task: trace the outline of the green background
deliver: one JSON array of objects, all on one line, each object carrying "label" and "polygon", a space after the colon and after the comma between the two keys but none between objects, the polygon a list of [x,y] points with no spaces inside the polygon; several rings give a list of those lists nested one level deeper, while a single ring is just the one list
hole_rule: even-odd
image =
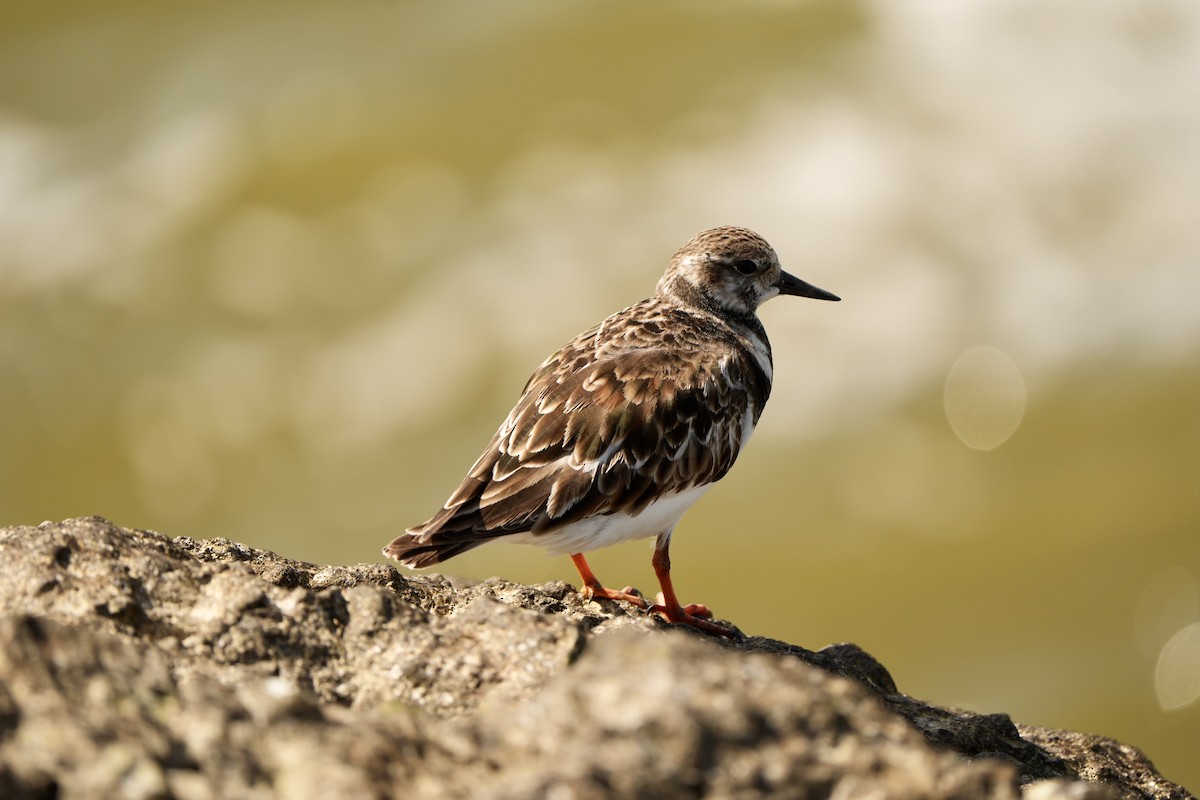
[{"label": "green background", "polygon": [[[684,602],[705,602],[744,629],[813,647],[852,640],[883,660],[906,693],[1032,723],[1105,733],[1144,748],[1169,779],[1200,785],[1200,628],[1200,13],[1193,1],[738,3],[658,3],[7,3],[0,12],[0,525],[96,513],[173,535],[224,536],[309,561],[374,561],[383,543],[437,509],[503,418],[534,365],[581,329],[649,293],[674,249],[700,228],[741,224],[765,234],[790,272],[843,296],[842,304],[773,300],[762,312],[776,352],[773,400],[738,467],[682,521],[673,544],[676,585]],[[577,580],[567,559],[497,544],[450,561],[446,571],[466,576]],[[607,583],[654,589],[647,545],[633,543],[595,554],[592,565]]]}]

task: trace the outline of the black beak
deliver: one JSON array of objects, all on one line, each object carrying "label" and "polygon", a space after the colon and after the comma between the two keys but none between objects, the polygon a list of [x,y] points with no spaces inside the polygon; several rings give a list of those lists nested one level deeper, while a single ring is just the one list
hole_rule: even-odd
[{"label": "black beak", "polygon": [[841,298],[831,293],[811,285],[783,271],[780,278],[774,285],[778,288],[781,295],[790,295],[830,301],[839,301]]}]

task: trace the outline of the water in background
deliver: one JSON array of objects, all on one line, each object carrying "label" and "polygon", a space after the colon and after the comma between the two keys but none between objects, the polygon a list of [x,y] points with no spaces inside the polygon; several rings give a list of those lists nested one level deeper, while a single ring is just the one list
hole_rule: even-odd
[{"label": "water in background", "polygon": [[[757,434],[738,466],[679,526],[672,555],[683,600],[705,602],[746,630],[814,646],[853,640],[884,660],[908,694],[1041,724],[1102,732],[1142,746],[1170,779],[1200,786],[1200,324],[1200,5],[1182,0],[1034,2],[866,2],[606,4],[587,6],[404,3],[8,4],[0,18],[0,524],[101,513],[123,524],[200,537],[225,536],[319,563],[370,561],[393,535],[433,513],[472,462],[541,358],[583,328],[649,293],[675,247],[703,227],[740,223],[764,233],[791,272],[844,296],[842,304],[776,299],[762,311],[775,348],[776,387]],[[457,575],[574,580],[569,561],[497,544],[447,564]],[[605,581],[653,589],[648,546],[630,543],[592,559]]]}]

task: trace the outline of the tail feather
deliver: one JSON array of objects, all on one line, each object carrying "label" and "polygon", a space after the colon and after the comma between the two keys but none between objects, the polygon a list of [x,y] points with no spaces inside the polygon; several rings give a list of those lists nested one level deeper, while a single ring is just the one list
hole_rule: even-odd
[{"label": "tail feather", "polygon": [[472,499],[467,504],[445,509],[423,524],[411,528],[388,544],[383,550],[384,555],[390,557],[411,568],[420,568],[439,563],[487,541],[491,538],[483,528],[479,513],[477,500]]},{"label": "tail feather", "polygon": [[491,466],[498,456],[486,452],[444,507],[426,522],[408,529],[383,549],[383,554],[411,568],[420,568],[436,564],[498,537],[529,530],[545,517],[549,486],[555,476],[552,468],[522,468],[505,487],[506,493],[498,497],[488,496],[488,490],[496,486],[490,479]]},{"label": "tail feather", "polygon": [[382,551],[385,556],[395,559],[404,565],[413,568],[422,568],[442,562],[452,557],[482,544],[486,539],[447,541],[429,541],[423,542],[417,537],[407,533],[390,542]]}]

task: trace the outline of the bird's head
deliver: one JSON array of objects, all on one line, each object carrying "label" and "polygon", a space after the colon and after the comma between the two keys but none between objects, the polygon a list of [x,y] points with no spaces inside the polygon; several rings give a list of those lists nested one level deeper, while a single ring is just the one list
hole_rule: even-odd
[{"label": "bird's head", "polygon": [[684,304],[739,316],[753,315],[762,303],[780,294],[837,301],[837,296],[813,286],[783,271],[775,251],[761,236],[745,228],[733,227],[720,227],[700,232],[678,250],[657,286],[658,296]]}]

